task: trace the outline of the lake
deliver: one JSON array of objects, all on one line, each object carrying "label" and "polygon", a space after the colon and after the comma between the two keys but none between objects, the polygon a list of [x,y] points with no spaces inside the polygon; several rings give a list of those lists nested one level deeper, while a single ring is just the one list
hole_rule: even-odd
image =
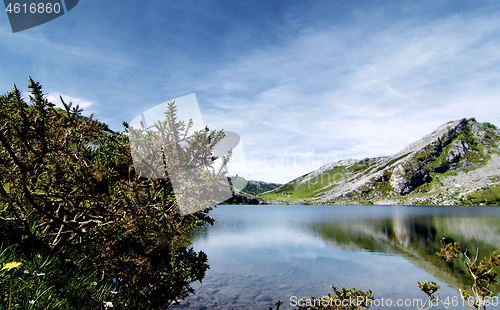
[{"label": "lake", "polygon": [[[193,249],[206,252],[210,267],[203,282],[193,284],[196,293],[174,309],[190,308],[195,309],[264,309],[271,306],[275,309],[276,300],[284,301],[281,309],[294,309],[293,304],[310,301],[312,296],[320,298],[331,291],[331,285],[372,291],[376,300],[370,309],[417,309],[414,299],[424,301],[426,296],[418,287],[418,281],[435,281],[441,286],[440,297],[449,302],[450,309],[467,309],[460,298],[458,290],[472,283],[463,264],[465,257],[450,264],[445,263],[434,253],[440,250],[440,237],[445,237],[458,242],[473,255],[479,250],[481,258],[491,252],[500,248],[500,207],[390,206],[304,206],[282,205],[222,205],[209,212],[216,221],[213,225],[196,231],[193,235]],[[445,309],[441,306],[434,309]]]}]

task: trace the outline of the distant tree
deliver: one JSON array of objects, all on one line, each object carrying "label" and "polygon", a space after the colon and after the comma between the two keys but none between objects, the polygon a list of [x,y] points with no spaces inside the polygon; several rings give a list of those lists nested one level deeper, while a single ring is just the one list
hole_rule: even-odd
[{"label": "distant tree", "polygon": [[[180,214],[168,173],[166,178],[143,178],[135,171],[130,150],[129,136],[104,132],[106,125],[81,115],[81,109],[61,99],[64,109],[57,109],[45,99],[41,85],[29,77],[29,103],[25,102],[18,87],[0,98],[0,233],[12,243],[30,241],[47,243],[54,250],[78,253],[87,257],[88,265],[98,271],[103,282],[114,280],[119,290],[113,303],[127,304],[134,309],[168,307],[172,302],[193,292],[190,284],[203,278],[208,267],[206,254],[186,248],[191,243],[187,233],[193,228],[214,220],[207,215],[208,209],[184,216]],[[204,173],[206,182],[218,183],[220,173],[203,170],[210,162],[205,153],[224,136],[223,132],[203,130],[187,137],[187,129],[175,118],[175,106],[171,104],[166,114],[166,121],[169,125],[149,134],[168,136],[174,147],[185,156],[191,156],[187,162]],[[129,135],[139,133],[130,128]]]},{"label": "distant tree", "polygon": [[242,191],[250,194],[255,195],[275,189],[282,185],[283,184],[269,183],[268,183],[260,181],[248,181]]}]

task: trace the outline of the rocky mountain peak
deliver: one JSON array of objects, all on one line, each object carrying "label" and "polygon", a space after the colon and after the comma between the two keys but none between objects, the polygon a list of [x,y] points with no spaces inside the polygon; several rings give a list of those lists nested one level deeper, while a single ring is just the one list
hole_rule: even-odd
[{"label": "rocky mountain peak", "polygon": [[500,131],[495,126],[488,123],[479,123],[474,119],[464,118],[446,123],[421,139],[411,144],[396,154],[391,156],[360,160],[352,159],[334,162],[325,165],[318,169],[282,186],[275,191],[300,187],[302,191],[312,190],[309,196],[314,203],[340,203],[352,201],[362,201],[388,199],[395,199],[415,193],[416,189],[431,182],[440,176],[450,171],[459,171],[467,168],[471,169],[484,166],[491,160],[491,153],[499,152]]}]

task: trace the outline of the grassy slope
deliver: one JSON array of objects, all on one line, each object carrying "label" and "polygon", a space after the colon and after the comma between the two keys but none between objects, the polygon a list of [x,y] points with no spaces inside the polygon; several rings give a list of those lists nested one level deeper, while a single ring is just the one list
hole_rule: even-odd
[{"label": "grassy slope", "polygon": [[[337,181],[348,173],[356,173],[366,169],[366,173],[372,169],[368,159],[368,162],[362,161],[355,165],[347,167],[336,167],[319,175],[307,182],[300,184],[303,176],[285,185],[276,191],[262,195],[261,198],[272,200],[277,199],[286,201],[309,200],[316,197],[322,192],[332,188],[335,185],[327,187],[334,181]],[[500,141],[500,137],[496,136],[491,133],[487,133],[488,138],[482,142],[490,145],[483,146],[473,138],[463,133],[456,136],[444,149],[438,157],[433,162],[429,164],[428,168],[444,164],[444,159],[449,153],[451,146],[455,140],[462,140],[467,141],[472,148],[466,155],[469,161],[480,166],[485,165],[489,157],[485,152],[486,148],[494,146]],[[443,184],[439,181],[438,176],[447,176],[456,174],[460,172],[468,172],[476,169],[479,167],[468,167],[466,168],[452,169],[442,173],[430,173],[432,180],[430,183],[425,183],[406,196],[398,197],[404,200],[411,197],[420,197],[433,195],[442,191]],[[490,204],[500,204],[500,189],[491,189],[471,196],[469,200],[477,204],[481,203]],[[388,181],[377,183],[374,191],[380,191],[384,197],[389,194],[391,190]],[[373,195],[371,191],[365,195],[366,200]],[[430,154],[422,153],[416,157],[424,157]],[[393,160],[390,164],[402,158],[401,157]],[[289,195],[282,195],[286,192]],[[493,125],[490,129],[494,129]]]},{"label": "grassy slope", "polygon": [[[312,198],[314,198],[323,187],[327,186],[333,182],[338,180],[344,176],[346,167],[342,166],[343,167],[336,167],[324,172],[308,181],[302,184],[299,183],[302,178],[300,178],[287,184],[279,189],[279,190],[272,193],[265,194],[259,197],[266,199],[281,199],[293,201],[298,200],[306,200]],[[289,195],[281,195],[286,192],[287,193],[292,193]]]}]

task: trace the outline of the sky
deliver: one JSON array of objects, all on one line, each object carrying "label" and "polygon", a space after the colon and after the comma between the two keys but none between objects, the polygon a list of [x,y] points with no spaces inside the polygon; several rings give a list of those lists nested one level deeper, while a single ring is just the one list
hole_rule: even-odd
[{"label": "sky", "polygon": [[12,90],[15,83],[26,94],[29,75],[40,82],[49,99],[55,103],[59,96],[84,108],[83,115],[90,115],[107,124],[115,131],[123,131],[122,121],[131,121],[142,112],[167,101],[195,93],[204,122],[211,129],[222,129],[240,134],[243,160],[229,170],[248,179],[284,183],[333,161],[351,158],[360,159],[394,154],[449,121],[467,117],[500,125],[500,1],[403,1],[251,0],[196,0],[180,1],[160,0],[132,1],[80,0],[76,7],[59,18],[28,30],[12,33],[7,13],[0,14],[0,92],[4,94]]}]

